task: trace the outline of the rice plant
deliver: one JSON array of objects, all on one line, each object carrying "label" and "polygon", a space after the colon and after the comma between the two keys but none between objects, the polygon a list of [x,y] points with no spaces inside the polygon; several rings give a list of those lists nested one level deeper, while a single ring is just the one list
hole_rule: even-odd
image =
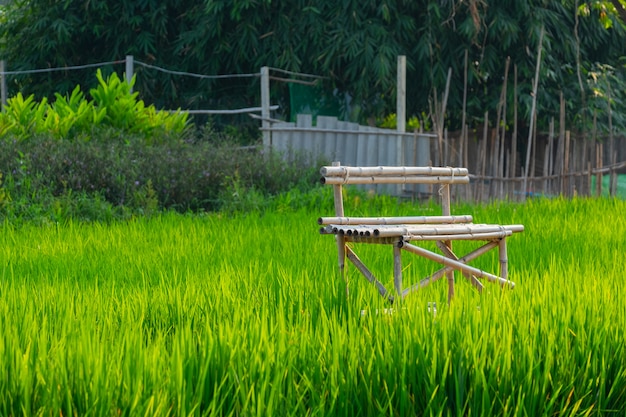
[{"label": "rice plant", "polygon": [[[174,416],[239,415],[624,415],[626,408],[625,290],[626,250],[626,203],[619,199],[557,199],[454,208],[485,222],[524,223],[526,231],[509,239],[510,278],[518,284],[514,290],[503,290],[489,282],[481,295],[462,279],[457,279],[457,298],[447,306],[445,282],[438,282],[410,296],[389,314],[384,313],[389,306],[354,268],[348,268],[349,296],[336,270],[336,250],[333,238],[317,234],[316,218],[331,208],[284,210],[268,213],[189,215],[166,213],[151,218],[108,224],[69,222],[44,226],[4,224],[0,230],[0,415]],[[390,200],[362,201],[359,210],[391,215],[415,214],[415,206]],[[391,257],[384,248],[368,246],[365,252],[385,283],[392,283]],[[436,267],[406,258],[406,279],[419,279]],[[491,268],[498,260],[487,257],[481,261]],[[437,303],[436,315],[427,305]]]}]

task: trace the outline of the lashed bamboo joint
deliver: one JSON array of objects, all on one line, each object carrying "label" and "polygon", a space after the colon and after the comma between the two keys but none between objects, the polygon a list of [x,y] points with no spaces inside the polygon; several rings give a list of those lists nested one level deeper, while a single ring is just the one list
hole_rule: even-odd
[{"label": "lashed bamboo joint", "polygon": [[[380,294],[388,300],[402,299],[411,292],[420,289],[444,276],[448,276],[448,298],[450,302],[454,294],[454,271],[460,271],[479,292],[483,287],[478,277],[513,289],[515,284],[508,279],[508,265],[506,238],[524,230],[524,225],[474,224],[472,215],[450,215],[450,184],[467,184],[469,180],[468,170],[464,168],[442,167],[354,167],[342,166],[338,162],[320,169],[322,183],[334,186],[335,217],[318,217],[321,234],[336,235],[340,272],[343,278],[346,256],[370,282],[375,284]],[[349,184],[440,184],[439,194],[442,199],[442,215],[436,216],[374,217],[349,217],[344,214],[342,186]],[[349,243],[367,243],[392,245],[394,249],[394,287],[397,294],[395,298],[355,254]],[[403,288],[401,254],[403,250],[442,264],[443,268],[408,288]],[[500,268],[499,276],[468,265],[473,260],[498,247]],[[454,240],[484,241],[483,245],[462,257],[458,257],[451,248]],[[435,241],[442,254],[417,246],[419,241]]]}]

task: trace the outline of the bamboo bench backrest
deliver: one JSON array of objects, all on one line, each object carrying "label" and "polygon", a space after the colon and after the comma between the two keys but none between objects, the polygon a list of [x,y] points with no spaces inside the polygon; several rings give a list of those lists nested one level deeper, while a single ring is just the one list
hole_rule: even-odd
[{"label": "bamboo bench backrest", "polygon": [[470,182],[467,168],[449,167],[415,167],[401,166],[397,167],[391,166],[359,167],[342,166],[336,161],[332,166],[323,166],[320,170],[322,184],[334,185],[335,212],[336,216],[344,216],[343,203],[343,195],[341,191],[341,186],[351,184],[438,184],[442,186],[439,191],[442,198],[442,213],[445,217],[450,215],[450,203],[449,184],[466,184]]}]

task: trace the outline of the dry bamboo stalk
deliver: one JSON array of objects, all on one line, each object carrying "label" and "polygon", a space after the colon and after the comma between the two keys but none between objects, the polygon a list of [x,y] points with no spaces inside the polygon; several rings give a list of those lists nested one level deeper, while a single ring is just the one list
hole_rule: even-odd
[{"label": "dry bamboo stalk", "polygon": [[534,178],[536,173],[536,164],[537,156],[536,158],[538,148],[537,129],[536,124],[537,126],[537,115],[535,112],[534,119],[535,119],[534,124],[532,142],[533,143],[532,150],[531,165],[530,163],[531,169],[529,177]]},{"label": "dry bamboo stalk", "polygon": [[322,177],[321,181],[324,184],[332,185],[343,184],[465,184],[469,183],[469,176],[404,176],[400,177],[386,176],[373,176],[367,177],[363,177]]},{"label": "dry bamboo stalk", "polygon": [[535,77],[533,87],[533,92],[531,110],[529,131],[527,149],[525,168],[525,180],[523,189],[524,197],[527,190],[527,181],[529,174],[530,157],[531,153],[534,130],[536,103],[537,93],[539,78],[539,73],[541,62],[542,47],[544,31],[544,27],[542,26],[539,39],[537,56]]},{"label": "dry bamboo stalk", "polygon": [[[548,155],[550,152],[550,141],[547,142],[545,148],[544,153],[546,156],[543,160],[543,168],[544,176],[548,171],[549,167],[548,166],[549,162],[548,161]],[[540,188],[542,189],[542,193],[546,194],[548,189],[548,181],[544,179],[543,182],[542,180],[543,186]]]},{"label": "dry bamboo stalk", "polygon": [[[544,175],[552,175],[554,168],[554,118],[552,117],[550,121],[549,130],[549,134],[548,153],[547,157],[548,161],[548,168],[546,173],[544,170]],[[551,182],[548,182],[548,192],[553,194],[552,186]]]},{"label": "dry bamboo stalk", "polygon": [[444,137],[443,148],[443,164],[441,165],[445,166],[449,165],[448,160],[449,162],[449,147],[450,149],[449,143],[448,132],[447,128],[444,128],[443,139]]},{"label": "dry bamboo stalk", "polygon": [[[463,134],[463,130],[466,129],[466,111],[467,95],[468,73],[468,49],[465,49],[464,58],[464,86],[463,91],[462,114],[462,123],[461,121],[462,129],[462,136]],[[467,164],[463,164],[460,158],[460,166],[467,166]],[[463,154],[462,150],[460,154]]]},{"label": "dry bamboo stalk", "polygon": [[387,166],[357,167],[345,166],[325,166],[320,169],[320,174],[325,177],[333,177],[386,176],[461,176],[468,175],[468,168],[446,167],[431,167]]},{"label": "dry bamboo stalk", "polygon": [[[602,169],[603,163],[603,144],[599,142],[596,146],[596,169]],[[596,194],[599,198],[602,194],[602,174],[598,171],[596,174]]]},{"label": "dry bamboo stalk", "polygon": [[587,187],[589,191],[589,197],[591,194],[590,195],[591,190],[592,174],[591,162],[589,160],[588,164],[587,177],[586,175],[587,183]]},{"label": "dry bamboo stalk", "polygon": [[[497,177],[497,169],[498,141],[498,133],[499,129],[497,127],[492,129],[491,130],[491,146],[489,152],[490,163],[489,163],[491,174],[495,177]],[[489,184],[489,197],[493,197],[494,195],[497,179]]]},{"label": "dry bamboo stalk", "polygon": [[507,285],[512,289],[515,285],[514,283],[505,279],[473,267],[461,262],[453,260],[442,255],[437,254],[417,246],[407,243],[406,243],[401,247],[408,251],[431,260],[442,264],[446,266],[451,266],[453,269],[467,272],[477,276],[486,278],[490,281],[500,283],[502,286]]},{"label": "dry bamboo stalk", "polygon": [[570,182],[568,178],[565,174],[569,174],[569,166],[570,144],[570,131],[565,131],[564,159],[563,174],[564,174],[562,182],[562,189],[566,196],[570,196],[569,190],[570,188]]},{"label": "dry bamboo stalk", "polygon": [[[451,66],[448,71],[445,90],[442,103],[440,108],[436,107],[435,111],[437,112],[436,117],[436,125],[439,147],[439,163],[442,164],[443,160],[443,131],[445,115],[451,79],[452,70]],[[436,89],[435,94],[436,96]]]},{"label": "dry bamboo stalk", "polygon": [[[615,197],[617,190],[617,182],[618,177],[617,174],[617,170],[614,168],[610,168],[609,172],[610,178],[610,187],[609,192],[611,197]],[[616,153],[612,153],[611,156],[611,164],[610,166],[612,167],[616,165],[617,155]]]},{"label": "dry bamboo stalk", "polygon": [[320,217],[317,224],[324,225],[386,225],[409,224],[430,224],[463,223],[470,223],[474,220],[471,215],[453,215],[449,216],[416,216],[394,217]]},{"label": "dry bamboo stalk", "polygon": [[[501,179],[505,177],[505,171],[504,167],[505,163],[505,152],[506,126],[507,118],[506,120],[507,108],[507,97],[508,77],[510,62],[510,57],[507,57],[505,68],[505,72],[503,86],[503,95],[501,132],[500,139],[501,142],[500,147],[500,155],[498,165],[498,175]],[[499,198],[502,199],[504,190],[504,182],[500,180],[499,185]]]},{"label": "dry bamboo stalk", "polygon": [[[484,177],[486,173],[486,159],[487,151],[488,129],[488,112],[485,112],[483,132],[483,141],[481,145],[482,146],[481,150],[482,150],[480,159],[481,169],[481,175]],[[481,182],[480,187],[479,201],[483,201],[484,195],[484,182]]]},{"label": "dry bamboo stalk", "polygon": [[514,106],[514,121],[512,137],[512,149],[511,164],[510,177],[515,177],[516,173],[517,159],[517,146],[518,124],[518,119],[517,115],[518,111],[517,94],[518,91],[517,86],[517,67],[514,63],[514,98],[513,102]]},{"label": "dry bamboo stalk", "polygon": [[[612,115],[611,102],[611,89],[609,83],[607,91],[608,111],[609,143],[609,155],[612,157],[610,162],[613,166],[617,160],[617,156],[615,150],[615,139],[613,135]],[[609,191],[609,195],[613,197],[616,195],[617,189],[617,179],[618,179],[616,170],[610,170]]]},{"label": "dry bamboo stalk", "polygon": [[[463,162],[462,166],[468,167],[469,163],[469,159],[468,155],[469,153],[469,149],[468,126],[464,124],[463,135],[461,145],[463,149]],[[469,187],[465,187],[466,193],[466,201],[471,201],[472,199],[471,191],[471,187],[467,186]]]},{"label": "dry bamboo stalk", "polygon": [[559,127],[559,132],[555,164],[554,173],[561,176],[555,187],[556,189],[558,186],[558,191],[556,190],[554,191],[559,193],[557,194],[564,195],[563,186],[563,180],[562,176],[564,173],[563,169],[564,167],[564,153],[565,131],[565,102],[562,91],[560,93],[560,104]]}]

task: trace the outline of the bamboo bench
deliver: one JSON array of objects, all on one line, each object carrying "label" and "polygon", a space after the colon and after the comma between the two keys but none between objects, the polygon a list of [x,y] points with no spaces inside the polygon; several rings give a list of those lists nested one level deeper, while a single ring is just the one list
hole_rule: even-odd
[{"label": "bamboo bench", "polygon": [[[469,184],[468,170],[464,168],[440,167],[356,167],[342,166],[337,162],[321,168],[321,183],[334,186],[335,217],[319,217],[320,234],[336,236],[340,276],[345,279],[345,261],[346,257],[366,279],[375,285],[380,295],[392,302],[396,296],[403,299],[406,295],[446,276],[448,281],[448,302],[454,297],[454,271],[460,271],[478,291],[482,291],[483,285],[477,278],[484,278],[489,281],[513,288],[515,284],[508,279],[506,238],[525,229],[522,225],[474,224],[472,215],[450,215],[450,184]],[[426,184],[439,185],[443,215],[437,216],[385,217],[345,217],[342,186],[349,184]],[[393,245],[393,271],[395,295],[391,294],[359,258],[352,247],[357,243]],[[442,264],[442,268],[411,286],[404,288],[402,281],[402,263],[401,254],[403,250]],[[473,267],[467,263],[495,248],[499,249],[499,276]],[[456,240],[482,241],[482,245],[463,256],[458,256],[453,250],[451,243]],[[419,246],[419,242],[434,241],[441,254]]]}]

